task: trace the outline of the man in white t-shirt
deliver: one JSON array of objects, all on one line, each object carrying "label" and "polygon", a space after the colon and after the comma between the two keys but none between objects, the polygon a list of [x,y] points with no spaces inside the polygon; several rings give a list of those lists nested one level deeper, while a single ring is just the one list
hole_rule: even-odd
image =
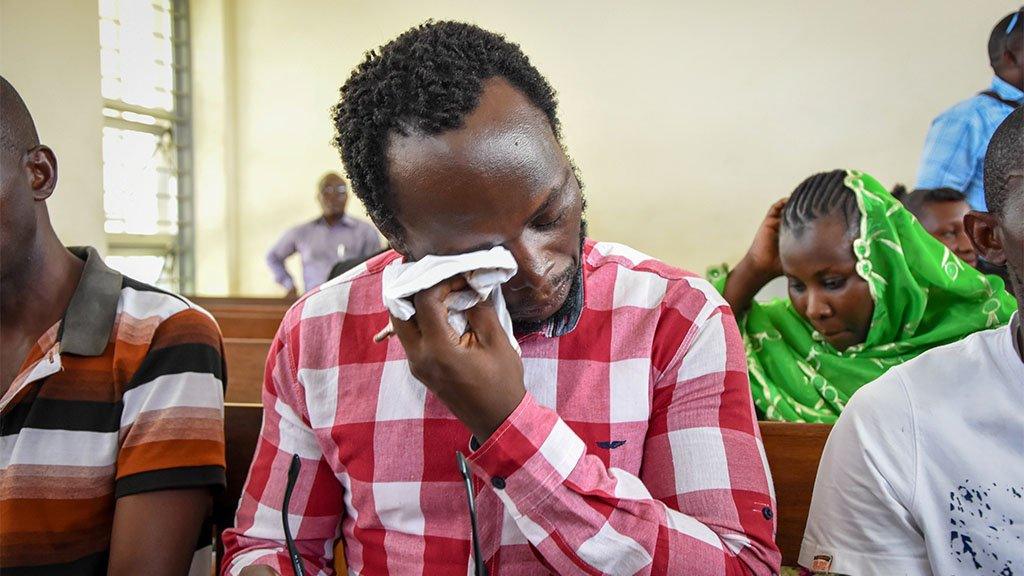
[{"label": "man in white t-shirt", "polygon": [[977,574],[1007,576],[1024,574],[1024,350],[1021,316],[1024,309],[1024,127],[1024,108],[1018,108],[998,127],[987,150],[984,167],[984,184],[989,213],[971,212],[964,221],[978,253],[994,264],[1005,264],[1019,309],[1008,326],[974,334],[959,342],[938,348],[895,368],[856,393],[832,431],[820,464],[799,563],[813,571],[852,575],[943,575]]}]

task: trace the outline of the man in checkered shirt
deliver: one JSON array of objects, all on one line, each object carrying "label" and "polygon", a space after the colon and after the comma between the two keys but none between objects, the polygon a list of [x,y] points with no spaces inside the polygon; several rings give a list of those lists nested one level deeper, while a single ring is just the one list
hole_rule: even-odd
[{"label": "man in checkered shirt", "polygon": [[[410,30],[366,58],[344,86],[334,117],[343,160],[355,191],[394,249],[303,296],[289,311],[270,350],[265,379],[263,429],[233,530],[225,533],[225,572],[250,576],[291,572],[280,513],[289,465],[295,453],[303,465],[288,510],[290,528],[307,574],[334,574],[334,550],[340,538],[350,574],[466,574],[474,571],[470,515],[455,452],[468,453],[478,518],[479,560],[491,576],[547,574],[774,574],[781,560],[774,541],[774,496],[749,392],[743,345],[730,309],[707,282],[624,246],[585,239],[581,184],[561,143],[553,90],[516,45],[469,24],[436,21]],[[406,323],[390,317],[381,299],[381,270],[395,260],[462,253],[501,245],[513,253],[520,270],[503,288],[522,353],[521,359],[502,331],[493,306],[484,302],[467,313],[471,331],[459,338],[447,324],[444,297],[465,284],[461,279],[448,280],[415,296],[416,315]],[[375,342],[375,334],[391,320],[398,337]]]}]

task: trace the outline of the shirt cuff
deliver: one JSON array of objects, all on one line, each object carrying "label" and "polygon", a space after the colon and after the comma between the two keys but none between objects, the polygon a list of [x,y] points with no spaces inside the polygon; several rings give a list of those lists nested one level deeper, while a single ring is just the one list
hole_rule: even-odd
[{"label": "shirt cuff", "polygon": [[805,537],[802,541],[798,562],[801,567],[809,569],[812,573],[861,575],[874,574],[931,574],[930,566],[927,557],[902,556],[895,553],[884,555],[873,553],[864,553],[856,550],[822,546]]},{"label": "shirt cuff", "polygon": [[[242,553],[235,557],[224,572],[225,576],[237,576],[245,568],[251,566],[266,566],[272,568],[281,574],[288,574],[292,572],[292,568],[287,550],[279,549],[254,549]],[[302,561],[307,574],[316,574],[319,572],[307,562]]]},{"label": "shirt cuff", "polygon": [[538,404],[528,391],[518,406],[490,437],[468,459],[475,474],[490,484],[503,500],[508,499],[515,503],[520,514],[526,514],[544,501],[570,475],[584,455],[585,447],[583,442],[554,411]]},{"label": "shirt cuff", "polygon": [[163,469],[143,472],[126,476],[116,481],[115,486],[115,497],[119,498],[130,495],[154,491],[210,487],[222,489],[226,486],[225,466],[213,465]]}]

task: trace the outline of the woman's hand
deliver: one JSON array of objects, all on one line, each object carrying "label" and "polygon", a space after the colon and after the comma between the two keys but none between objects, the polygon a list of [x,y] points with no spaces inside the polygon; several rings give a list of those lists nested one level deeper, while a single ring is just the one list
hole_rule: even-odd
[{"label": "woman's hand", "polygon": [[754,297],[767,283],[783,274],[779,253],[779,240],[782,212],[789,198],[783,198],[772,205],[755,235],[753,242],[746,255],[729,274],[723,296],[737,315],[745,313]]},{"label": "woman's hand", "polygon": [[789,198],[783,198],[772,205],[755,235],[753,242],[744,259],[754,272],[762,277],[766,277],[769,281],[783,274],[779,254],[779,239],[781,223],[781,214]]}]

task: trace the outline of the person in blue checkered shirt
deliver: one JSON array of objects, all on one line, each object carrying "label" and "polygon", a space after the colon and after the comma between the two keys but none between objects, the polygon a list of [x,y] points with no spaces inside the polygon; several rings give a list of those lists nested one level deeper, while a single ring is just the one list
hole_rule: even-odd
[{"label": "person in blue checkered shirt", "polygon": [[988,45],[989,56],[994,75],[990,88],[955,105],[941,114],[933,121],[926,140],[916,188],[921,189],[952,188],[963,193],[972,207],[978,210],[986,210],[982,172],[983,159],[990,139],[996,128],[1024,99],[1024,7],[1000,19],[992,31]]}]

